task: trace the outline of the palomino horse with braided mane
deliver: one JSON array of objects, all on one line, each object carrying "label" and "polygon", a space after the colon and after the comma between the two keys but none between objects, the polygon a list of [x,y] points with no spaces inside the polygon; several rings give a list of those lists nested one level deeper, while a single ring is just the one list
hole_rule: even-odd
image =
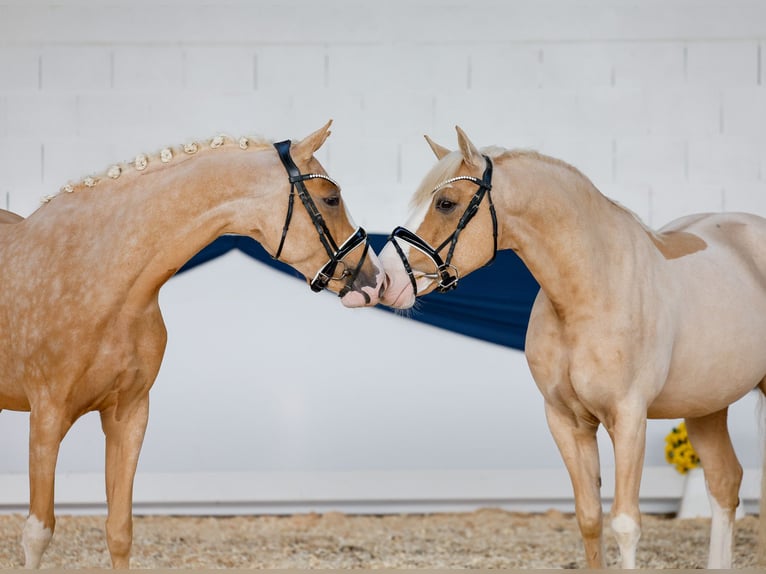
[{"label": "palomino horse with braided mane", "polygon": [[580,171],[561,161],[529,151],[509,151],[495,147],[478,150],[458,127],[459,151],[451,151],[428,140],[439,161],[413,197],[413,214],[406,227],[396,228],[380,255],[389,282],[381,302],[397,308],[412,307],[417,296],[436,290],[447,291],[456,286],[459,278],[491,261],[497,249],[513,249],[542,286],[531,313],[526,342],[526,356],[533,376],[543,396],[548,424],[570,474],[575,496],[576,514],[590,567],[603,567],[601,483],[596,431],[603,424],[614,445],[616,479],[611,524],[620,550],[622,567],[633,568],[640,533],[639,488],[644,460],[646,418],[685,418],[692,443],[701,458],[712,507],[709,567],[730,568],[734,519],[742,473],[727,431],[727,408],[754,388],[766,393],[766,219],[741,213],[694,215],[677,220],[656,233],[648,228],[632,213],[601,194]]},{"label": "palomino horse with braided mane", "polygon": [[37,567],[54,531],[54,476],[59,444],[75,420],[88,411],[99,411],[106,442],[107,541],[114,568],[128,568],[132,536],[132,492],[134,476],[148,416],[149,392],[158,372],[166,344],[166,331],[158,304],[159,289],[194,254],[222,234],[242,234],[258,240],[267,251],[307,276],[315,292],[326,288],[341,295],[343,304],[352,307],[377,304],[384,274],[361,229],[353,226],[338,188],[313,155],[329,135],[329,124],[292,146],[289,141],[273,144],[245,138],[236,141],[220,136],[206,143],[164,149],[156,156],[139,155],[132,163],[112,166],[106,174],[69,185],[26,219],[3,211],[0,228],[0,396],[0,408],[30,412],[30,509],[22,540],[27,567]]}]

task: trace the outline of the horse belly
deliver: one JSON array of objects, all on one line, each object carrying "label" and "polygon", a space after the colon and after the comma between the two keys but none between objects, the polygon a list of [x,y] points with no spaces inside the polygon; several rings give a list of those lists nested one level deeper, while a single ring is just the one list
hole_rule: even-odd
[{"label": "horse belly", "polygon": [[681,290],[683,294],[679,304],[678,323],[667,378],[662,390],[649,405],[648,415],[652,418],[672,418],[700,416],[721,410],[742,397],[757,386],[766,376],[766,286],[756,270],[726,257],[720,251],[717,257],[703,265],[684,269],[684,276],[690,278]]}]

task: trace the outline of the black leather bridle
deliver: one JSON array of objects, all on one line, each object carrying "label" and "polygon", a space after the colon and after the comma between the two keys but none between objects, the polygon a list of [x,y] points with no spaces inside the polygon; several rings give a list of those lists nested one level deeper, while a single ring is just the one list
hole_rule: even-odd
[{"label": "black leather bridle", "polygon": [[[437,272],[433,274],[425,274],[421,276],[439,280],[436,290],[440,292],[447,292],[457,287],[459,276],[457,268],[451,263],[459,236],[461,232],[478,211],[479,206],[485,195],[488,199],[493,228],[493,253],[491,257],[484,265],[488,265],[493,262],[497,251],[497,218],[490,191],[493,167],[490,157],[484,156],[486,163],[486,167],[481,179],[471,176],[460,176],[449,179],[435,187],[432,194],[441,188],[457,181],[465,180],[475,184],[478,188],[459,220],[455,231],[435,249],[428,243],[412,231],[400,226],[394,229],[388,240],[394,247],[402,262],[411,282],[414,294],[418,295],[416,279],[408,259],[397,240],[407,243],[427,256],[435,265]],[[446,259],[442,260],[439,254],[449,243],[449,248]]]},{"label": "black leather bridle", "polygon": [[[338,248],[320,212],[309,194],[304,182],[313,179],[324,179],[339,187],[337,183],[326,175],[317,173],[301,174],[290,155],[291,140],[286,140],[273,144],[288,174],[291,186],[286,216],[279,245],[274,259],[279,260],[284,245],[292,215],[295,194],[300,198],[308,214],[329,257],[328,262],[321,268],[310,282],[311,291],[319,292],[326,288],[330,280],[345,281],[345,285],[337,294],[341,297],[349,292],[367,256],[369,245],[365,230],[359,226]],[[364,250],[357,265],[350,271],[343,259],[363,242]],[[338,276],[334,275],[339,264],[344,268]]]}]

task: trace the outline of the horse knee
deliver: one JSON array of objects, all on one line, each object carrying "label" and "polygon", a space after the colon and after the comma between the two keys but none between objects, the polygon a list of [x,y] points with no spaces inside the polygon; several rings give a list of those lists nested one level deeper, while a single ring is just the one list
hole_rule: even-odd
[{"label": "horse knee", "polygon": [[42,557],[53,535],[53,531],[55,526],[54,520],[49,528],[40,520],[32,514],[28,518],[24,527],[22,537],[22,545],[25,556],[25,568],[38,568]]},{"label": "horse knee", "polygon": [[603,520],[600,508],[598,508],[593,511],[587,511],[581,508],[577,508],[576,515],[581,534],[584,539],[593,539],[598,538],[601,536],[603,528]]}]

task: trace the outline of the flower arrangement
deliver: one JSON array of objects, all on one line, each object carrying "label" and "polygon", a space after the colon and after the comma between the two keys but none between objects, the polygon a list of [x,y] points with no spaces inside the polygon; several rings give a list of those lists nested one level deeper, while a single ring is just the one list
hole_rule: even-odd
[{"label": "flower arrangement", "polygon": [[691,469],[698,467],[700,464],[700,460],[688,438],[685,422],[681,422],[678,426],[673,428],[669,434],[665,437],[665,457],[667,462],[675,466],[676,470],[681,474],[685,474]]}]

